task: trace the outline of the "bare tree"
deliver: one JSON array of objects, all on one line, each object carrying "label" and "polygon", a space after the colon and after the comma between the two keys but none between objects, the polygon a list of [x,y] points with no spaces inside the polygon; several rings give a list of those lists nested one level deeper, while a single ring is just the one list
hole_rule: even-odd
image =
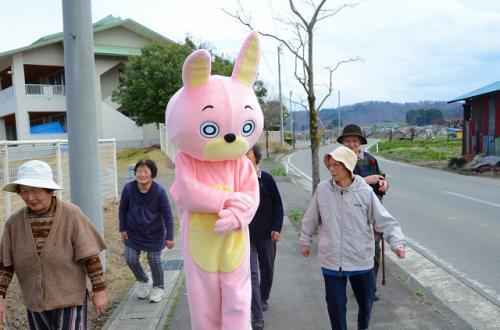
[{"label": "bare tree", "polygon": [[352,8],[360,3],[344,4],[334,9],[323,8],[327,0],[322,0],[317,4],[312,0],[301,0],[300,2],[306,4],[312,13],[308,19],[303,12],[299,11],[294,3],[300,0],[288,0],[292,18],[289,20],[278,19],[278,21],[292,28],[294,36],[293,40],[257,30],[252,26],[251,19],[245,16],[243,12],[239,11],[232,13],[224,10],[225,13],[238,20],[244,25],[256,31],[263,36],[269,37],[278,41],[288,49],[295,58],[295,67],[294,74],[295,78],[303,88],[307,96],[307,103],[309,115],[311,145],[312,163],[312,186],[314,192],[320,180],[319,169],[319,156],[320,136],[318,126],[318,113],[325,102],[332,93],[333,89],[333,73],[343,64],[359,60],[359,57],[349,59],[340,61],[334,65],[325,68],[329,73],[329,79],[327,91],[323,98],[317,103],[315,91],[313,57],[314,43],[314,29],[317,23],[335,15],[346,8]]}]

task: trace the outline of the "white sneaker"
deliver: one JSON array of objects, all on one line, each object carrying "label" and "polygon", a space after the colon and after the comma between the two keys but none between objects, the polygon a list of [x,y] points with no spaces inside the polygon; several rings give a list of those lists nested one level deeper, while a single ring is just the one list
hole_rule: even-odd
[{"label": "white sneaker", "polygon": [[150,297],[150,302],[155,303],[159,302],[162,300],[163,294],[163,289],[158,287],[154,287],[151,292]]},{"label": "white sneaker", "polygon": [[139,282],[137,291],[137,295],[139,299],[147,299],[150,294],[150,290],[151,290],[149,282]]}]

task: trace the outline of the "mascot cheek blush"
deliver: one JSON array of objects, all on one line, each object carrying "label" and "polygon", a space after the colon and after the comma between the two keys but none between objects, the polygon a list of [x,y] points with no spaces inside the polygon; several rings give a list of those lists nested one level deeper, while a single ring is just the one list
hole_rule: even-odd
[{"label": "mascot cheek blush", "polygon": [[189,304],[193,329],[250,329],[251,286],[249,263],[249,242],[248,225],[257,209],[259,201],[258,180],[252,165],[245,155],[261,135],[263,124],[263,115],[252,87],[256,77],[259,59],[259,41],[256,33],[252,31],[245,41],[237,58],[231,77],[211,76],[211,56],[206,50],[196,50],[185,61],[182,74],[183,86],[170,100],[167,106],[166,117],[167,134],[179,151],[175,159],[176,177],[170,191],[176,203],[181,219],[182,242]]}]

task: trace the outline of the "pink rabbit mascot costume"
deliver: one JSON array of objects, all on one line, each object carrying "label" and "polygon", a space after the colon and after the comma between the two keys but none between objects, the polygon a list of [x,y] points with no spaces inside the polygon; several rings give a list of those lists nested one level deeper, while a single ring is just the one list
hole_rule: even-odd
[{"label": "pink rabbit mascot costume", "polygon": [[189,304],[193,329],[214,329],[241,330],[250,329],[251,289],[249,262],[249,240],[248,225],[257,209],[259,201],[258,181],[251,163],[245,155],[259,137],[263,127],[263,116],[257,99],[252,88],[257,72],[259,57],[259,41],[256,33],[252,31],[245,41],[235,63],[231,77],[211,76],[211,56],[207,50],[196,50],[185,61],[182,74],[184,86],[172,97],[167,106],[166,119],[167,134],[179,151],[175,159],[176,175],[171,191],[181,217],[182,242]]}]

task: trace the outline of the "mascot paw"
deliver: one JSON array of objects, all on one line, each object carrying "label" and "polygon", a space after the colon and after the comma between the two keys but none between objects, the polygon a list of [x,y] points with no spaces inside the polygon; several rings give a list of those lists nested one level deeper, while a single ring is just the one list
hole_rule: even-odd
[{"label": "mascot paw", "polygon": [[219,212],[220,219],[215,222],[215,231],[216,233],[221,235],[225,234],[229,232],[240,228],[240,224],[236,217],[234,215],[232,211],[226,209]]},{"label": "mascot paw", "polygon": [[226,199],[224,204],[224,208],[231,208],[229,207],[237,208],[242,210],[246,210],[252,207],[253,203],[253,201],[251,197],[244,193],[236,192],[231,192]]}]

